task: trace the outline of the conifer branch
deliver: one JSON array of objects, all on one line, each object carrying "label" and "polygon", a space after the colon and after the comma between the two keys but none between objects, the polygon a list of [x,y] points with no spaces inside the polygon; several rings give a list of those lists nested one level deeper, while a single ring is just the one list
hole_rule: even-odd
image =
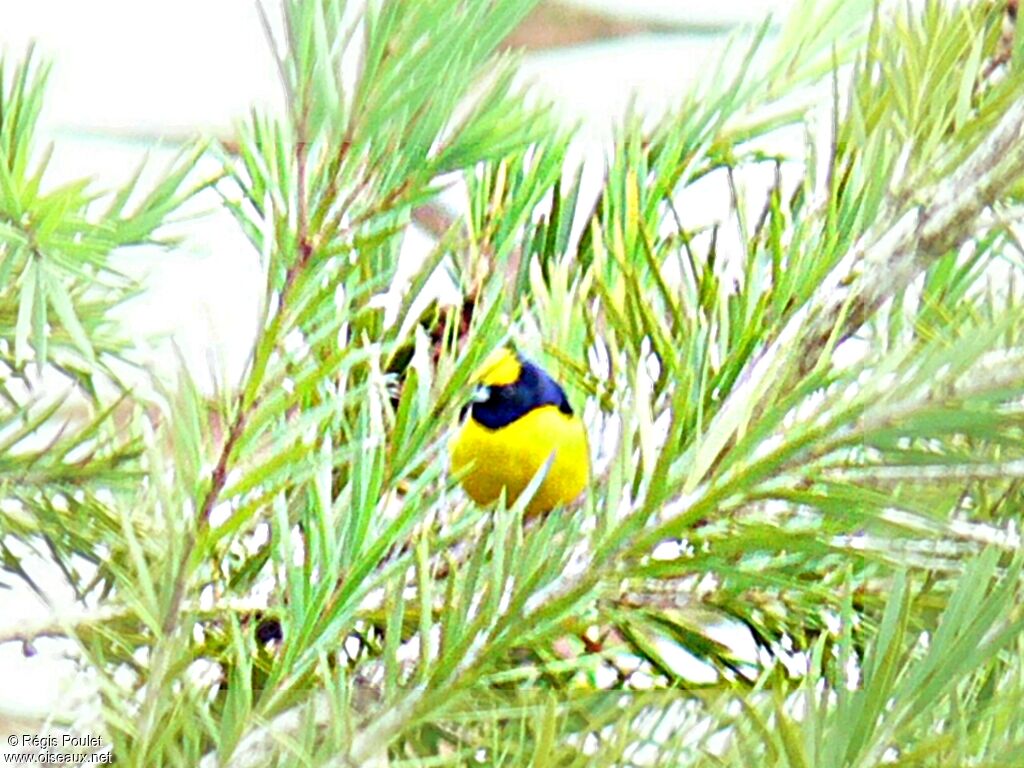
[{"label": "conifer branch", "polygon": [[707,429],[708,439],[700,444],[690,476],[690,490],[703,478],[729,440],[746,425],[758,402],[768,389],[790,379],[782,367],[790,361],[800,360],[795,376],[803,376],[817,364],[824,352],[852,334],[888,300],[902,291],[933,261],[958,247],[979,230],[981,213],[1024,174],[1024,151],[1020,148],[1024,132],[1024,97],[1015,101],[987,136],[954,173],[917,195],[919,203],[903,211],[895,210],[896,201],[890,201],[888,222],[865,233],[831,271],[810,302],[794,314],[773,342],[749,364]]}]

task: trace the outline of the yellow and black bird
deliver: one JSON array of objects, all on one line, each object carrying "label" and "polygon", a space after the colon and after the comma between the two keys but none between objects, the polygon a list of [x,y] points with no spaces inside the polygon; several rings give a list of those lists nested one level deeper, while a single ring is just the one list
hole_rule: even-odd
[{"label": "yellow and black bird", "polygon": [[563,389],[539,366],[506,348],[491,356],[475,376],[477,387],[460,431],[450,446],[451,465],[467,494],[481,506],[495,502],[504,490],[510,506],[538,472],[552,459],[545,477],[525,509],[528,515],[538,514],[574,500],[586,486],[590,468],[588,441],[583,422],[570,405]]}]

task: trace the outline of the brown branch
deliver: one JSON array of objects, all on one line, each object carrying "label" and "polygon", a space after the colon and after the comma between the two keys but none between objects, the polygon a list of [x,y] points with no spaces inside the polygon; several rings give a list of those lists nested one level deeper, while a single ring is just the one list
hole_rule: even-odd
[{"label": "brown branch", "polygon": [[884,225],[863,235],[831,271],[808,304],[792,316],[774,342],[747,366],[739,381],[705,432],[707,438],[698,448],[686,490],[693,490],[731,439],[741,431],[772,384],[785,377],[783,367],[787,361],[800,360],[797,376],[812,370],[833,343],[848,338],[890,298],[906,288],[930,264],[968,240],[982,213],[1024,173],[1024,152],[1020,151],[1024,132],[1024,96],[1013,103],[986,138],[951,176],[919,194],[918,199],[926,202],[899,213],[883,216]]},{"label": "brown branch", "polygon": [[993,76],[1001,67],[1009,63],[1013,54],[1013,45],[1016,33],[1016,28],[1019,5],[1019,0],[1006,0],[1002,23],[1002,29],[995,53],[983,70],[982,79],[987,80]]},{"label": "brown branch", "polygon": [[544,50],[599,42],[637,35],[678,32],[684,25],[665,22],[635,20],[555,2],[547,2],[536,7],[502,43],[501,48],[509,49]]}]

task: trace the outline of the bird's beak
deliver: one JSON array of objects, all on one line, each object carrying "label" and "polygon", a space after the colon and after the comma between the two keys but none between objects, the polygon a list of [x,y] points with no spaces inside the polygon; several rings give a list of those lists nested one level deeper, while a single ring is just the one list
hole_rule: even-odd
[{"label": "bird's beak", "polygon": [[460,421],[465,420],[466,417],[473,405],[485,402],[490,398],[490,388],[486,385],[478,384],[474,389],[468,401],[464,404],[460,410]]}]

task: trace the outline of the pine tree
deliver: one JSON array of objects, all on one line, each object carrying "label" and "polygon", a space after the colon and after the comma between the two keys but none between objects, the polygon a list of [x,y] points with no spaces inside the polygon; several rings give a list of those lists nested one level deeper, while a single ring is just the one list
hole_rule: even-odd
[{"label": "pine tree", "polygon": [[[33,144],[48,71],[31,54],[0,72],[0,544],[5,578],[33,582],[25,552],[40,553],[60,569],[82,609],[35,626],[0,626],[0,643],[67,637],[94,681],[98,715],[83,730],[102,734],[124,765],[424,765],[936,766],[1024,764],[1024,605],[1018,520],[1024,495],[1024,360],[1019,221],[1024,165],[1024,79],[1011,4],[933,2],[889,8],[861,0],[802,1],[787,23],[739,36],[684,101],[656,120],[627,117],[609,148],[598,197],[588,200],[570,151],[574,137],[515,76],[516,58],[495,52],[534,4],[523,0],[376,0],[358,13],[343,0],[284,1],[283,25],[264,19],[289,107],[284,115],[255,112],[239,128],[237,145],[190,148],[151,190],[138,181],[103,195],[83,181],[43,193],[48,154]],[[257,338],[241,382],[219,399],[204,398],[186,372],[152,398],[130,390],[121,373],[135,355],[110,310],[139,289],[111,266],[115,248],[158,240],[162,225],[194,191],[214,184],[267,274]],[[469,504],[446,469],[445,445],[479,362],[509,340],[532,346],[585,409],[599,460],[583,502],[538,520],[523,520],[526,498],[490,511]],[[453,183],[465,187],[467,206],[440,225],[433,250],[406,280],[397,267],[403,237]],[[729,215],[708,223],[687,203],[715,183],[730,191]],[[429,278],[442,270],[463,290],[461,307],[423,306]],[[89,419],[62,420],[64,402],[37,384],[51,376],[89,405]],[[224,169],[216,179],[198,179],[196,159],[213,153]],[[752,637],[757,653],[742,655],[725,635]],[[689,677],[679,659],[701,662],[709,681]]]}]

